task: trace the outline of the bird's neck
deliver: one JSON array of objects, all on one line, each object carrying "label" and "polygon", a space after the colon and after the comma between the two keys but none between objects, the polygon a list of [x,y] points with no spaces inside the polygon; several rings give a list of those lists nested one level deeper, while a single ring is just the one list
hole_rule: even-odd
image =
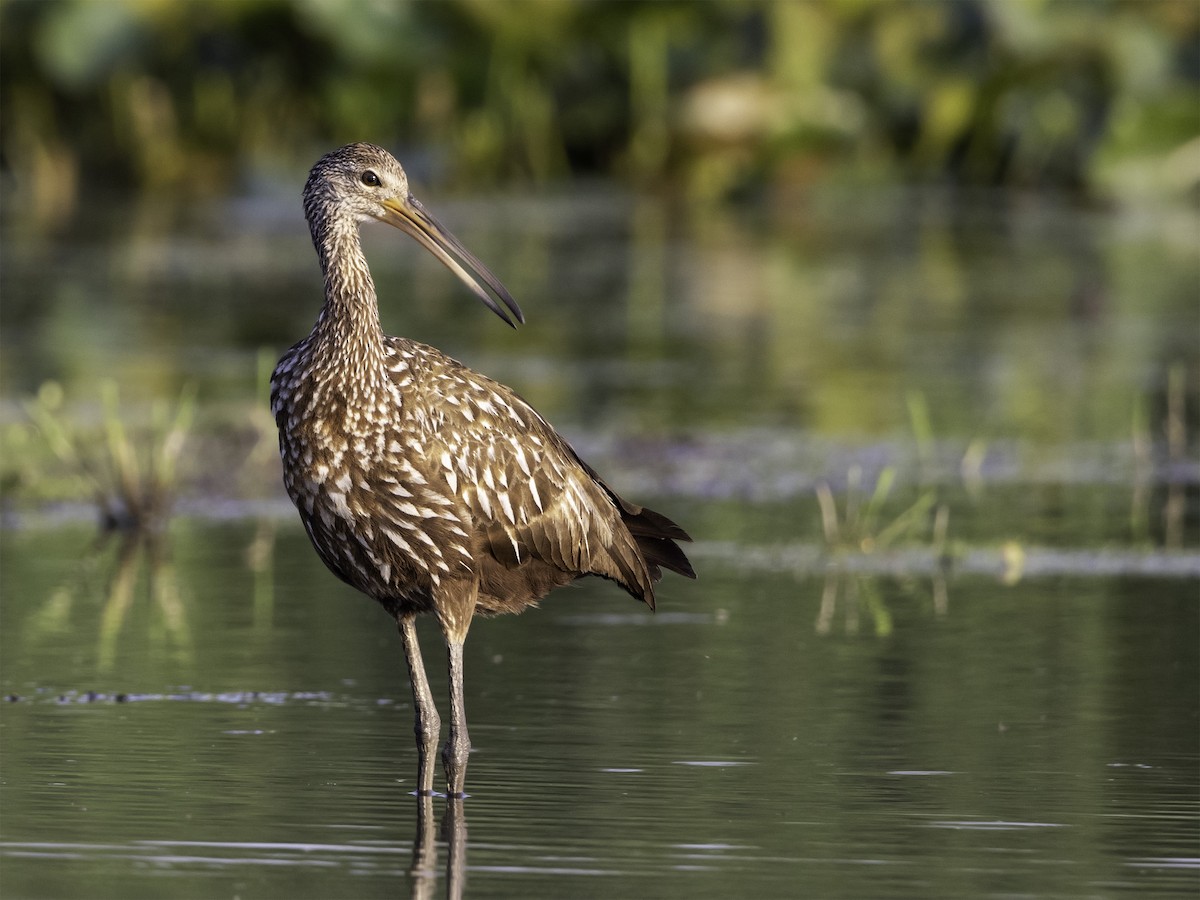
[{"label": "bird's neck", "polygon": [[313,238],[325,279],[325,302],[313,332],[327,359],[334,365],[341,365],[350,360],[365,364],[366,368],[352,367],[363,373],[378,369],[383,360],[383,335],[380,323],[376,291],[360,241],[357,227],[350,222],[346,227],[313,232]]}]

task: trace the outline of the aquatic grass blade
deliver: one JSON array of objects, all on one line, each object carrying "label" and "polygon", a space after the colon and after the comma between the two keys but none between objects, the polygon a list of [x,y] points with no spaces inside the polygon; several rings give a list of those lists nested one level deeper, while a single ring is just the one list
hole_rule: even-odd
[{"label": "aquatic grass blade", "polygon": [[894,466],[886,466],[881,470],[876,482],[873,492],[862,515],[861,524],[861,531],[864,538],[870,535],[873,529],[881,507],[886,501],[890,494],[896,478],[896,470]]}]

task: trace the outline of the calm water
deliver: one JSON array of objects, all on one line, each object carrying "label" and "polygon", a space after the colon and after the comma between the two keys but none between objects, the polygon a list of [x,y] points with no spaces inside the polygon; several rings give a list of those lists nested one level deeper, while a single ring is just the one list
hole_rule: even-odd
[{"label": "calm water", "polygon": [[[467,703],[474,746],[464,804],[411,797],[417,764],[402,654],[393,622],[324,571],[281,495],[255,374],[262,345],[270,355],[305,332],[316,310],[317,278],[294,197],[183,212],[124,208],[48,236],[6,208],[0,292],[4,429],[28,441],[16,401],[54,377],[81,419],[95,418],[94,381],[114,376],[131,410],[197,382],[200,400],[178,517],[156,543],[99,542],[86,507],[61,504],[19,457],[7,457],[0,558],[0,818],[0,894],[6,897],[797,897],[1194,897],[1200,888],[1200,578],[1196,381],[1199,273],[1191,214],[1082,213],[1032,201],[964,205],[895,193],[864,203],[814,195],[779,208],[725,217],[602,198],[429,204],[511,286],[532,321],[511,335],[440,272],[380,234],[368,242],[382,293],[411,300],[384,306],[385,324],[434,343],[520,387],[621,490],[680,519],[699,540],[691,552],[701,580],[665,580],[655,615],[603,582],[580,584],[521,617],[476,622],[467,645]],[[856,550],[829,551],[814,488],[827,482],[844,529],[886,471],[897,481]],[[1183,372],[1182,445],[1170,441],[1171,371]],[[889,548],[881,535],[913,504],[932,498]],[[431,674],[442,671],[436,631],[422,632]]]},{"label": "calm water", "polygon": [[[477,622],[468,645],[467,699],[474,741],[462,876],[474,896],[1032,896],[1193,895],[1197,884],[1196,583],[1182,579],[1057,577],[1006,586],[987,576],[949,577],[941,610],[931,582],[874,577],[841,584],[830,616],[823,581],[709,565],[700,546],[703,582],[665,587],[660,612],[653,616],[599,583],[582,586],[524,618]],[[410,710],[395,627],[371,604],[322,576],[297,527],[279,526],[266,575],[247,567],[247,550],[264,538],[255,526],[179,523],[157,569],[149,551],[124,572],[118,546],[94,553],[88,529],[4,534],[5,689],[22,697],[4,708],[3,880],[5,896],[395,896],[428,886],[410,873],[419,834]],[[447,846],[433,841],[439,894],[446,882]]]}]

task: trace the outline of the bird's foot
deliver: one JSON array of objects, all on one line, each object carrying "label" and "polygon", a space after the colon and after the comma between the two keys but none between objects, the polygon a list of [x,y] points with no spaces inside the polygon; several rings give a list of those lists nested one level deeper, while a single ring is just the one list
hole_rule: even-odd
[{"label": "bird's foot", "polygon": [[461,798],[466,796],[464,788],[467,765],[471,747],[469,738],[464,731],[452,731],[442,751],[442,759],[448,788],[446,796]]}]

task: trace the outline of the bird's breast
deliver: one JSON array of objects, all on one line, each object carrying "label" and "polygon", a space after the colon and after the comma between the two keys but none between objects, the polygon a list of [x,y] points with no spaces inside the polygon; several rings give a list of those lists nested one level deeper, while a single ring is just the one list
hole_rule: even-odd
[{"label": "bird's breast", "polygon": [[285,485],[321,557],[341,578],[375,597],[423,596],[443,578],[473,573],[469,538],[452,496],[428,476],[428,427],[411,416],[398,387],[392,385],[375,395],[350,397],[325,385],[300,385],[277,407]]}]

